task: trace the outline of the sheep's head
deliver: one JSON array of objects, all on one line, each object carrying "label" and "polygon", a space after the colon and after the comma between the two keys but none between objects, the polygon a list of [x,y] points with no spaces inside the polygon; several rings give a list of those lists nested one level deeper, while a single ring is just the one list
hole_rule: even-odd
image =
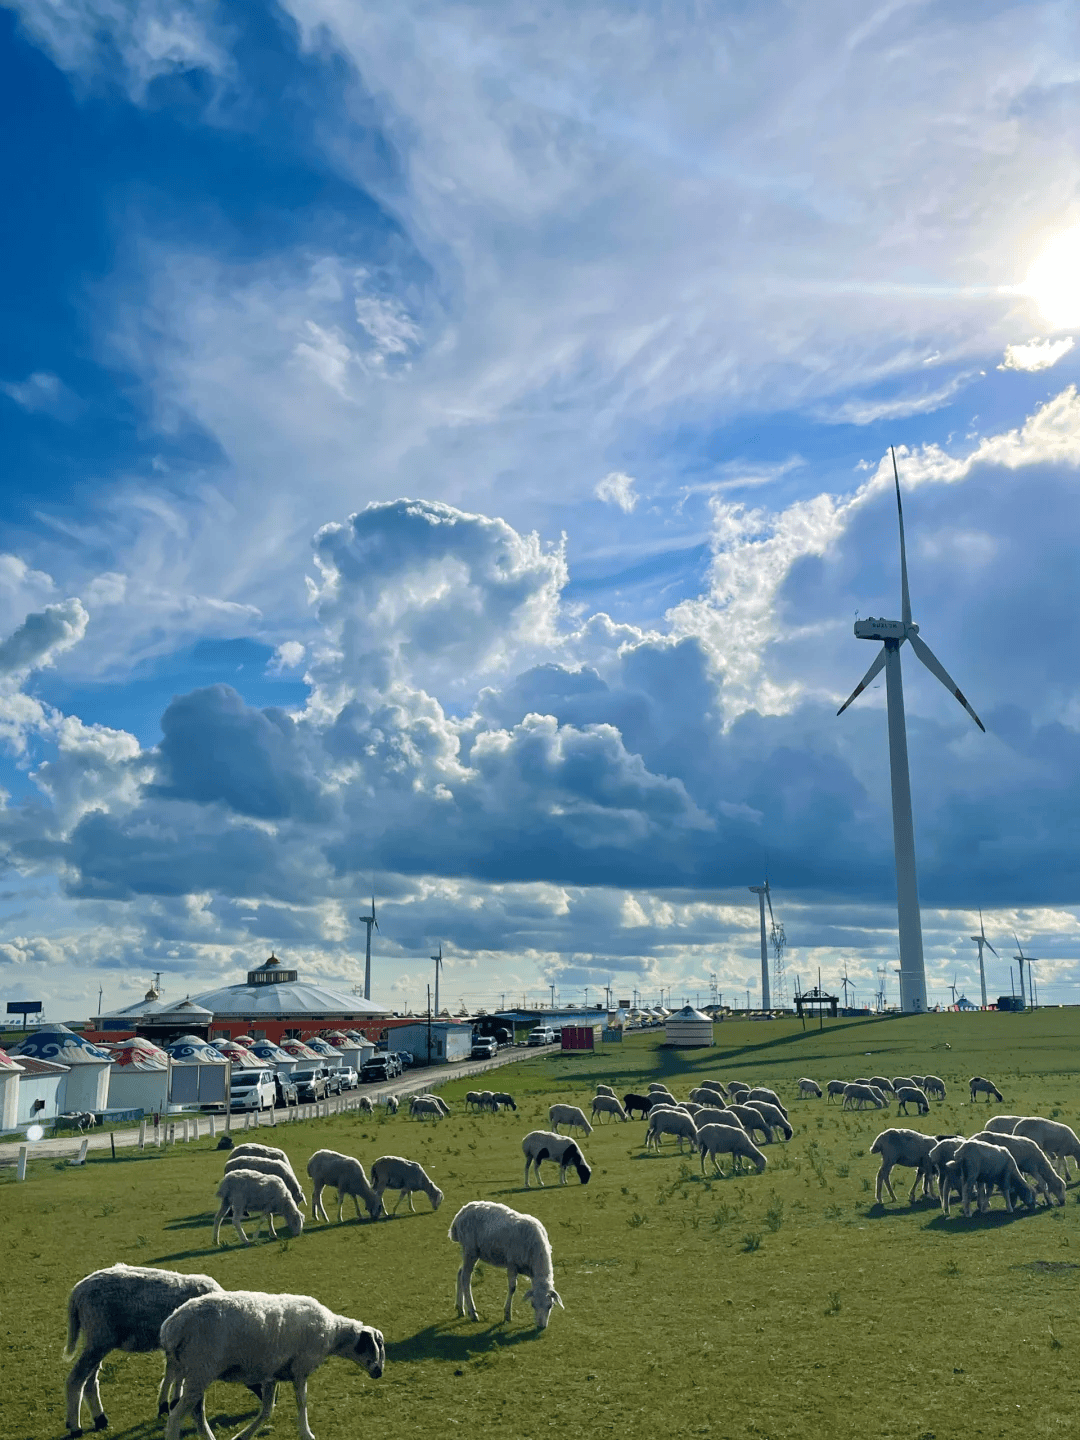
[{"label": "sheep's head", "polygon": [[386,1358],[384,1340],[382,1332],[372,1327],[359,1325],[355,1329],[350,1347],[343,1356],[366,1368],[371,1378],[380,1378],[383,1373]]},{"label": "sheep's head", "polygon": [[300,1211],[296,1210],[294,1214],[288,1217],[288,1224],[291,1234],[295,1237],[299,1237],[302,1233],[304,1222],[304,1217]]},{"label": "sheep's head", "polygon": [[565,1308],[561,1298],[552,1286],[535,1281],[531,1288],[526,1292],[525,1297],[532,1305],[535,1313],[537,1329],[543,1330],[547,1328],[552,1310],[556,1304],[561,1308]]},{"label": "sheep's head", "polygon": [[444,1197],[443,1192],[439,1187],[433,1186],[431,1192],[431,1201],[433,1209],[438,1209]]}]

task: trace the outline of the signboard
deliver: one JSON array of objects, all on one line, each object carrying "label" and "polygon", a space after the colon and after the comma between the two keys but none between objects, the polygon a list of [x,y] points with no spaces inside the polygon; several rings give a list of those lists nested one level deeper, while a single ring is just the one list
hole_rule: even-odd
[{"label": "signboard", "polygon": [[618,1008],[626,1010],[630,1010],[632,1001],[629,999],[620,999],[618,1002]]},{"label": "signboard", "polygon": [[170,1068],[168,1100],[170,1104],[228,1104],[228,1078],[230,1066],[217,1063],[199,1064],[174,1064]]},{"label": "signboard", "polygon": [[563,1051],[590,1051],[594,1049],[595,1043],[595,1028],[591,1026],[573,1026],[563,1025],[561,1033],[561,1047]]},{"label": "signboard", "polygon": [[26,1029],[26,1015],[31,1014],[40,1014],[43,1008],[42,1001],[15,1001],[7,1003],[6,1009],[8,1014],[23,1014],[23,1029]]}]

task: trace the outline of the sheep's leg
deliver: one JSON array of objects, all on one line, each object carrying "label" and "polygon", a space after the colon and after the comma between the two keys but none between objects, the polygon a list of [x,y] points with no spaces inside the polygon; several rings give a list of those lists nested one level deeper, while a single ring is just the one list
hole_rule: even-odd
[{"label": "sheep's leg", "polygon": [[566,1178],[567,1166],[564,1164],[560,1166],[560,1177],[559,1182],[561,1186],[565,1186],[567,1182]]},{"label": "sheep's leg", "polygon": [[165,1440],[179,1440],[183,1420],[190,1413],[196,1427],[206,1440],[216,1440],[205,1418],[204,1390],[191,1388],[186,1382],[181,1387],[180,1397],[169,1415],[165,1433]]},{"label": "sheep's leg", "polygon": [[532,1165],[531,1159],[527,1158],[526,1161],[524,1179],[525,1188],[530,1188],[529,1179],[530,1170]]},{"label": "sheep's leg", "polygon": [[[109,1348],[95,1349],[87,1348],[78,1359],[70,1372],[66,1383],[67,1413],[66,1425],[72,1435],[81,1435],[81,1410],[84,1391],[88,1383],[92,1383],[92,1396],[97,1396],[97,1370]],[[102,1412],[99,1398],[96,1410],[91,1399],[91,1412],[95,1418]]]},{"label": "sheep's leg", "polygon": [[876,1203],[882,1203],[882,1190],[883,1186],[887,1188],[892,1199],[896,1199],[889,1180],[889,1173],[892,1167],[883,1160],[876,1179],[875,1190],[875,1197]]},{"label": "sheep's leg", "polygon": [[1006,1181],[1000,1188],[1004,1198],[1007,1213],[1013,1214],[1012,1195],[1012,1186]]},{"label": "sheep's leg", "polygon": [[316,1183],[313,1191],[312,1206],[312,1214],[315,1219],[328,1220],[322,1205],[322,1201],[323,1183]]},{"label": "sheep's leg", "polygon": [[357,1220],[362,1219],[358,1195],[354,1192],[352,1195]]},{"label": "sheep's leg", "polygon": [[269,1210],[265,1212],[265,1217],[267,1222],[269,1235],[269,1239],[277,1239],[277,1234],[273,1222],[273,1213]]},{"label": "sheep's leg", "polygon": [[306,1375],[295,1378],[293,1383],[297,1406],[298,1418],[298,1425],[300,1440],[314,1440],[307,1418]]},{"label": "sheep's leg", "polygon": [[343,1219],[343,1205],[345,1196],[345,1192],[342,1188],[338,1188],[337,1192],[338,1200],[338,1212],[337,1217],[338,1223],[342,1223]]},{"label": "sheep's leg", "polygon": [[909,1195],[909,1204],[914,1204],[920,1178],[923,1180],[924,1195],[925,1197],[925,1173],[921,1164],[916,1170],[915,1177]]},{"label": "sheep's leg", "polygon": [[534,1162],[535,1166],[535,1175],[538,1183],[543,1189],[544,1185],[540,1171],[541,1162],[539,1158]]},{"label": "sheep's leg", "polygon": [[464,1260],[458,1276],[459,1297],[458,1314],[466,1314],[474,1321],[479,1321],[471,1289],[471,1278],[478,1256],[472,1255]]},{"label": "sheep's leg", "polygon": [[[257,1430],[269,1420],[274,1408],[276,1397],[276,1383],[270,1382],[262,1386],[260,1410],[255,1419],[234,1436],[232,1440],[250,1440]],[[306,1428],[306,1412],[300,1410],[300,1432],[304,1440],[313,1440]],[[298,1384],[294,1380],[294,1388]]]},{"label": "sheep's leg", "polygon": [[407,1193],[409,1201],[410,1211],[415,1214],[416,1213],[413,1198],[413,1194],[412,1190],[407,1192],[403,1192],[403,1194]]},{"label": "sheep's leg", "polygon": [[512,1306],[517,1280],[517,1270],[511,1266],[507,1266],[508,1284],[508,1294],[504,1314],[504,1319],[505,1323],[510,1323],[512,1315]]},{"label": "sheep's leg", "polygon": [[399,1207],[407,1192],[404,1190],[399,1191],[399,1197],[391,1214],[396,1214]]}]

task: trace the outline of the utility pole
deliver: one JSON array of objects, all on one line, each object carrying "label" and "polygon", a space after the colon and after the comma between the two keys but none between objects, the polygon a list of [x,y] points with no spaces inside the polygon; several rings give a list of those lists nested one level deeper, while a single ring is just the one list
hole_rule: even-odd
[{"label": "utility pole", "polygon": [[549,988],[551,993],[551,1008],[554,1013],[555,1005],[555,984],[551,983]]},{"label": "utility pole", "polygon": [[431,1061],[432,1045],[432,1023],[431,1000],[431,987],[429,983],[427,986],[427,1062],[430,1066]]}]

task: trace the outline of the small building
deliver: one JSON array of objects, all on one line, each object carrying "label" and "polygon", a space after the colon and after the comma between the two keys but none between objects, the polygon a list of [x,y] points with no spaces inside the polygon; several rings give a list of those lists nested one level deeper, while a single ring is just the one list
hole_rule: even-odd
[{"label": "small building", "polygon": [[106,1108],[111,1058],[108,1053],[62,1023],[52,1023],[26,1035],[8,1052],[21,1063],[24,1056],[64,1066],[66,1070],[56,1098],[61,1112],[84,1111],[99,1111]]},{"label": "small building", "polygon": [[21,1127],[31,1123],[54,1119],[64,1109],[59,1097],[61,1087],[70,1072],[70,1067],[30,1056],[21,1056],[18,1062],[23,1072],[19,1078],[16,1125]]},{"label": "small building", "polygon": [[169,1056],[163,1049],[140,1037],[130,1037],[110,1046],[113,1058],[109,1079],[108,1104],[110,1109],[125,1110],[141,1109],[147,1113],[164,1112],[167,1106],[169,1073]]},{"label": "small building", "polygon": [[596,1045],[596,1036],[600,1027],[589,1025],[570,1025],[564,1024],[561,1029],[561,1050],[574,1052],[593,1051]]},{"label": "small building", "polygon": [[418,1064],[434,1064],[451,1063],[470,1059],[472,1047],[472,1025],[439,1020],[429,1023],[425,1020],[396,1027],[391,1033],[392,1048],[407,1050]]},{"label": "small building", "polygon": [[16,1129],[18,1122],[20,1079],[24,1072],[22,1066],[0,1049],[0,1131]]},{"label": "small building", "polygon": [[711,1046],[715,1043],[712,1019],[688,1004],[680,1010],[669,1015],[665,1022],[665,1042],[670,1045],[688,1048],[697,1048]]}]

